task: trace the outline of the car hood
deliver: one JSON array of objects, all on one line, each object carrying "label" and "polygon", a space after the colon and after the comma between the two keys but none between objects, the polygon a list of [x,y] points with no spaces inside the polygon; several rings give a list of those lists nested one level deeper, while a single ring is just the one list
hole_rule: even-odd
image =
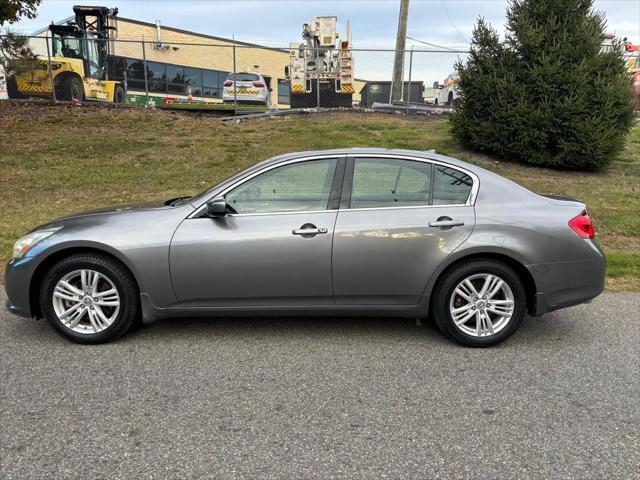
[{"label": "car hood", "polygon": [[69,217],[72,217],[108,213],[128,212],[133,211],[150,210],[160,208],[172,208],[166,204],[167,200],[158,200],[154,201],[121,204],[93,209],[74,214]]},{"label": "car hood", "polygon": [[[121,214],[146,211],[171,210],[175,209],[175,206],[167,205],[170,200],[157,200],[153,201],[121,204],[107,207],[103,207],[80,212],[59,218],[38,227],[34,231],[43,228],[61,226],[66,224],[71,220],[95,216]],[[192,208],[189,203],[185,203]],[[186,205],[182,203],[180,206]]]}]

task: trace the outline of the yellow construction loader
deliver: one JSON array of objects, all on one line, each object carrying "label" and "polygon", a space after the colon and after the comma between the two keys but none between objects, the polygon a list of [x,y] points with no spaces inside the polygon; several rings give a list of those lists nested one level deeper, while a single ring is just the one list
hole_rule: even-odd
[{"label": "yellow construction loader", "polygon": [[51,38],[50,56],[38,57],[37,68],[7,78],[7,89],[10,98],[41,97],[52,98],[52,82],[56,100],[88,100],[125,103],[125,90],[121,82],[108,80],[108,68],[110,56],[109,36],[116,29],[110,25],[110,20],[117,15],[118,10],[104,7],[82,6],[74,6],[75,20],[65,25],[50,25]]}]

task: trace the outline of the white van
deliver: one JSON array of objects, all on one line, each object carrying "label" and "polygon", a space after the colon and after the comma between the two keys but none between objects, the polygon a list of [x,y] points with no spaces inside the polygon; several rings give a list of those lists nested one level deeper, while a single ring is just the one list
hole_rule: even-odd
[{"label": "white van", "polygon": [[434,82],[433,87],[436,91],[436,95],[434,105],[440,105],[453,106],[456,99],[459,98],[459,76],[455,73],[451,73],[444,81],[442,85],[437,82]]}]

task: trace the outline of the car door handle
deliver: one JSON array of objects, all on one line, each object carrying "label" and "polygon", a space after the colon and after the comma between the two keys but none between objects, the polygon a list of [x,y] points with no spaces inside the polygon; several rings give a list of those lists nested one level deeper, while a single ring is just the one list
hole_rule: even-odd
[{"label": "car door handle", "polygon": [[310,236],[314,236],[320,234],[324,234],[328,233],[328,229],[323,227],[319,228],[314,225],[310,224],[304,224],[301,228],[292,230],[292,235]]},{"label": "car door handle", "polygon": [[465,221],[457,220],[453,220],[448,217],[439,217],[436,221],[432,221],[428,223],[429,227],[445,228],[449,228],[457,226],[463,226]]}]

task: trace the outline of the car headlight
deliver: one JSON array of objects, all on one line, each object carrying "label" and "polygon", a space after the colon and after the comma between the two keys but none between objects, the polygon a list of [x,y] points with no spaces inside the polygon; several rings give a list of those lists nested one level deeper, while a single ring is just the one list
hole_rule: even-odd
[{"label": "car headlight", "polygon": [[37,244],[62,228],[63,227],[51,227],[53,228],[48,228],[37,230],[28,234],[16,241],[14,245],[12,258],[20,258],[22,257]]}]

